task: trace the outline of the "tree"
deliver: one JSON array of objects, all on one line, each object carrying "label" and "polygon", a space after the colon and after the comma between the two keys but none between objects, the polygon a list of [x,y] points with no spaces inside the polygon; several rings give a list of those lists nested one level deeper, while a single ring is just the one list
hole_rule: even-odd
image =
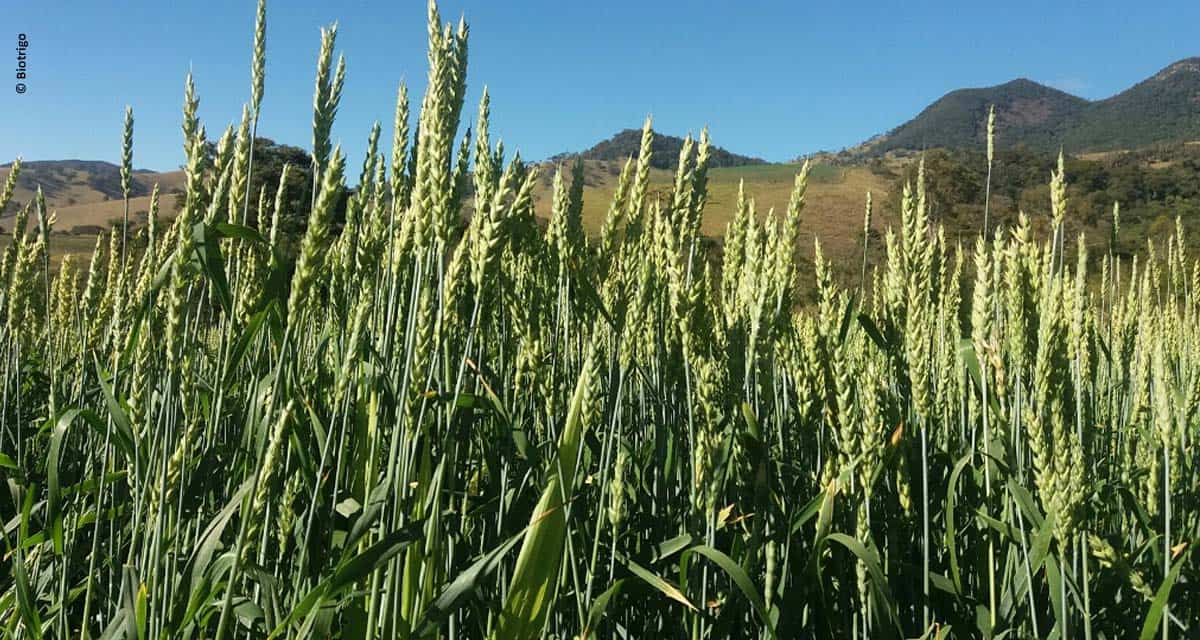
[{"label": "tree", "polygon": [[269,223],[273,198],[279,185],[279,181],[284,165],[289,165],[288,180],[284,188],[284,203],[281,212],[280,227],[286,231],[297,231],[304,228],[311,207],[313,183],[313,169],[310,153],[298,147],[277,143],[267,138],[259,138],[255,140],[252,173],[249,183],[251,222],[256,224],[255,213],[258,196],[262,187],[266,188],[268,203],[268,211],[261,214],[264,219],[260,227],[264,228]]},{"label": "tree", "polygon": [[[269,225],[283,167],[289,165],[287,182],[283,191],[284,202],[281,210],[280,229],[285,232],[299,232],[305,228],[313,197],[313,170],[311,156],[308,151],[298,147],[277,143],[269,138],[259,137],[254,140],[252,171],[249,181],[249,207],[247,211],[248,224],[264,229]],[[205,146],[206,164],[210,171],[216,155],[216,142],[209,141]],[[266,210],[262,212],[257,211],[259,192],[265,188],[267,198]],[[336,221],[343,220],[347,189],[334,216]],[[177,205],[182,207],[185,195],[180,193],[177,197]]]}]

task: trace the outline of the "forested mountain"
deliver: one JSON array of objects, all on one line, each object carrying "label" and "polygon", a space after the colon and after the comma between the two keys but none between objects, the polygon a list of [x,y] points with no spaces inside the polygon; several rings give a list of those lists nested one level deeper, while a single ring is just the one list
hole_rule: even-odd
[{"label": "forested mountain", "polygon": [[1190,58],[1175,63],[1125,91],[1104,100],[1089,101],[1026,79],[1019,79],[996,86],[952,91],[930,105],[910,121],[851,150],[856,155],[879,155],[893,151],[912,151],[933,148],[981,148],[985,145],[987,112],[990,105],[996,106],[997,145],[1002,148],[1022,146],[1038,150],[1053,150],[1061,146],[1072,152],[1136,148],[1162,142],[1200,139],[1200,58]]},{"label": "forested mountain", "polygon": [[[637,129],[626,129],[584,151],[579,153],[564,153],[549,159],[553,161],[560,161],[571,158],[580,157],[586,160],[615,161],[623,161],[631,156],[636,157],[640,147],[641,131]],[[678,137],[655,132],[652,145],[651,166],[660,169],[673,169],[677,166],[679,154],[684,140]],[[763,159],[737,154],[716,146],[710,146],[710,154],[709,167],[716,168],[760,164],[765,164]]]}]

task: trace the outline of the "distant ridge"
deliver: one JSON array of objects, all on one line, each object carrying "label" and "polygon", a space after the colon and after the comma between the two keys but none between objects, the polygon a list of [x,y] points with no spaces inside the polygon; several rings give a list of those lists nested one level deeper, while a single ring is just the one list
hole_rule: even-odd
[{"label": "distant ridge", "polygon": [[[579,157],[585,160],[616,161],[622,162],[628,158],[637,156],[640,147],[641,131],[636,129],[626,129],[582,152],[557,154],[547,160],[551,162],[559,162]],[[678,137],[655,132],[651,149],[651,167],[668,170],[674,169],[678,163],[678,159],[684,140]],[[762,164],[766,163],[764,159],[737,154],[716,146],[710,146],[710,155],[709,166],[714,168]]]},{"label": "distant ridge", "polygon": [[[121,186],[119,165],[104,161],[68,159],[43,161],[23,161],[17,181],[17,188],[33,192],[40,186],[46,198],[52,200],[72,187],[85,187],[99,194],[100,198],[114,199],[123,197]],[[158,174],[144,169],[134,171],[131,177],[130,196],[135,197],[149,195]],[[0,164],[0,168],[5,176],[12,167],[11,163]]]},{"label": "distant ridge", "polygon": [[1139,147],[1161,142],[1200,140],[1200,57],[1192,57],[1177,62],[1166,67],[1153,76],[1114,96],[1090,104],[1082,119],[1068,132],[1064,144],[1073,149],[1104,150]]},{"label": "distant ridge", "polygon": [[[0,214],[0,230],[11,232],[11,216],[35,199],[38,188],[42,190],[48,208],[57,218],[56,231],[84,231],[90,233],[107,225],[124,214],[124,195],[121,188],[120,166],[109,162],[71,159],[48,161],[23,161],[12,200]],[[186,181],[182,171],[158,172],[134,169],[130,183],[130,220],[139,223],[144,219],[143,214],[149,209],[151,192],[156,183],[160,188],[159,213],[168,217],[174,215],[177,199],[172,195],[184,189]],[[12,167],[12,163],[0,164],[0,181],[7,179]]]},{"label": "distant ridge", "polygon": [[997,116],[997,144],[1003,147],[1025,146],[1036,150],[1051,150],[1062,146],[1073,152],[1136,148],[1162,142],[1200,139],[1200,56],[1174,62],[1145,80],[1124,91],[1104,100],[1090,101],[1027,79],[1018,79],[995,86],[952,91],[932,103],[911,120],[850,150],[855,155],[880,155],[895,151],[914,151],[929,148],[981,148],[986,142],[986,118],[989,105],[995,105]]}]

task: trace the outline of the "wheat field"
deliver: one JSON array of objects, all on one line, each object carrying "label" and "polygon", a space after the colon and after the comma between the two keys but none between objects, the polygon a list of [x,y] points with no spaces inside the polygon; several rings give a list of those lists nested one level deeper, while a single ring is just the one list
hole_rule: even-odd
[{"label": "wheat field", "polygon": [[[1126,260],[1062,233],[1068,209],[1062,167],[1052,176],[1050,234],[1038,238],[1028,217],[959,246],[928,216],[922,175],[904,190],[898,225],[844,252],[854,283],[839,284],[813,230],[807,165],[787,177],[788,197],[770,214],[728,183],[716,190],[729,214],[718,259],[702,246],[711,198],[707,132],[686,142],[671,180],[650,184],[651,121],[646,121],[640,154],[623,165],[608,202],[586,204],[582,165],[563,165],[552,177],[547,225],[536,214],[537,170],[490,139],[487,92],[469,136],[462,136],[468,36],[466,24],[445,24],[430,3],[428,91],[415,105],[400,86],[389,148],[378,126],[358,167],[329,138],[345,75],[333,27],[322,31],[315,86],[312,147],[313,205],[302,236],[284,238],[282,193],[249,193],[251,147],[264,90],[266,7],[260,0],[253,40],[253,81],[244,115],[209,160],[197,89],[188,78],[183,114],[187,193],[169,225],[152,203],[145,228],[102,234],[88,258],[49,266],[54,218],[38,198],[20,212],[0,267],[3,565],[0,628],[12,638],[688,638],[1188,638],[1200,633],[1200,590],[1194,548],[1200,525],[1197,438],[1200,434],[1200,271],[1181,234]],[[132,111],[126,115],[123,176],[127,193],[135,131]],[[356,168],[359,180],[338,226],[333,211]],[[857,229],[879,228],[881,214],[867,203]],[[879,248],[887,257],[869,269],[863,254]],[[0,208],[10,199],[19,167],[12,168]],[[815,288],[815,302],[801,304],[800,287]]]}]

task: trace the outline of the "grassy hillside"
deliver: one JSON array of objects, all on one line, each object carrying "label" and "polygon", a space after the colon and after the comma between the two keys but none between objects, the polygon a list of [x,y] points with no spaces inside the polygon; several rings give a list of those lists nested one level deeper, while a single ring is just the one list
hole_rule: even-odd
[{"label": "grassy hillside", "polygon": [[[1068,222],[1072,230],[1085,231],[1092,242],[1107,241],[1112,202],[1122,202],[1124,245],[1136,249],[1145,239],[1167,232],[1174,214],[1200,213],[1200,198],[1191,187],[1200,183],[1200,144],[1180,144],[1135,152],[1097,152],[1068,157],[1067,170],[1071,211]],[[862,221],[866,195],[870,191],[875,202],[869,260],[872,264],[882,261],[882,235],[887,226],[896,226],[903,183],[915,180],[916,157],[840,165],[820,162],[812,168],[798,244],[799,256],[807,263],[813,256],[813,239],[819,237],[826,256],[833,261],[835,272],[844,277],[857,276],[861,267]],[[969,238],[981,228],[986,161],[981,148],[957,151],[931,150],[925,153],[931,214],[945,225],[948,238]],[[799,164],[764,164],[712,168],[701,233],[720,249],[727,224],[735,211],[739,183],[753,201],[761,220],[772,210],[784,212]],[[1046,177],[1055,164],[1054,154],[1026,149],[1001,149],[993,175],[991,218],[994,222],[1014,222],[1019,208],[1032,216],[1035,226],[1047,223],[1049,196]],[[48,205],[56,212],[59,240],[52,245],[53,256],[91,252],[96,232],[121,218],[124,201],[87,187],[88,174],[81,172],[47,192]],[[622,163],[613,161],[584,160],[583,226],[590,235],[598,232],[605,217]],[[554,173],[560,165],[569,172],[569,163],[543,163],[534,195],[535,212],[543,221],[550,217]],[[670,198],[674,172],[656,168],[650,170],[648,201]],[[137,174],[140,181],[157,180],[165,194],[182,187],[182,172]],[[131,222],[143,224],[150,196],[137,196],[130,200]],[[164,218],[175,215],[176,197],[162,196],[159,206]],[[33,195],[22,185],[17,197]],[[0,248],[11,238],[0,234]],[[87,202],[64,204],[79,197]]]},{"label": "grassy hillside", "polygon": [[[12,217],[18,209],[33,199],[40,185],[49,209],[57,214],[56,231],[69,233],[75,230],[82,231],[87,227],[108,227],[111,221],[123,216],[124,208],[118,166],[100,161],[63,160],[23,162],[12,202],[0,214],[0,230],[11,232]],[[171,218],[175,213],[175,194],[182,191],[185,181],[183,171],[159,172],[141,170],[132,173],[130,208],[131,220],[140,224],[149,208],[150,195],[156,183],[160,189],[160,213]],[[12,165],[2,165],[0,169],[0,180],[6,179]]]},{"label": "grassy hillside", "polygon": [[[864,166],[841,167],[821,163],[812,168],[799,245],[800,254],[804,260],[811,259],[814,237],[820,237],[826,256],[849,265],[859,265],[862,217],[866,193],[870,190],[878,203],[886,199],[894,181],[891,176],[870,171]],[[747,196],[753,199],[761,220],[772,208],[778,213],[785,211],[799,164],[762,164],[715,168],[710,171],[708,198],[701,232],[718,244],[735,209],[739,183],[744,183]],[[50,247],[56,263],[63,255],[91,253],[97,230],[106,229],[123,215],[123,201],[118,193],[114,196],[87,187],[88,173],[77,172],[63,185],[46,191],[48,207],[56,212],[58,237]],[[585,183],[583,213],[584,229],[597,234],[605,217],[621,166],[619,162],[584,160]],[[160,181],[160,215],[173,218],[177,202],[172,193],[183,187],[183,172],[137,174],[140,181],[154,179]],[[540,179],[534,194],[535,210],[543,220],[550,217],[555,163],[544,163],[540,169]],[[657,167],[650,172],[648,199],[669,198],[674,173]],[[150,199],[148,195],[130,199],[131,223],[143,224]],[[886,212],[875,216],[874,227],[881,232],[890,221]],[[33,191],[20,186],[15,201],[33,197]],[[6,247],[12,236],[0,234],[0,248]],[[11,213],[0,221],[0,227],[12,222]],[[42,176],[47,168],[39,167]],[[569,172],[568,163],[561,164]]]},{"label": "grassy hillside", "polygon": [[[864,166],[842,167],[819,163],[811,171],[799,242],[800,255],[807,259],[812,257],[814,236],[819,237],[827,257],[855,266],[860,258],[862,220],[866,195],[869,190],[877,202],[882,201],[893,187],[893,179],[886,174],[875,173]],[[708,194],[701,231],[704,236],[719,240],[735,210],[739,183],[744,183],[747,197],[752,198],[761,220],[772,207],[779,214],[785,212],[799,164],[760,164],[746,166],[717,168],[710,170]],[[617,162],[585,161],[583,220],[585,229],[591,233],[598,231],[604,219],[621,167]],[[553,176],[557,165],[548,163],[541,167],[541,176],[535,195],[535,206],[539,217],[548,218],[551,210]],[[652,169],[647,199],[668,198],[672,190],[673,173],[662,169]],[[874,216],[873,228],[882,231],[892,220],[886,214]]]}]

